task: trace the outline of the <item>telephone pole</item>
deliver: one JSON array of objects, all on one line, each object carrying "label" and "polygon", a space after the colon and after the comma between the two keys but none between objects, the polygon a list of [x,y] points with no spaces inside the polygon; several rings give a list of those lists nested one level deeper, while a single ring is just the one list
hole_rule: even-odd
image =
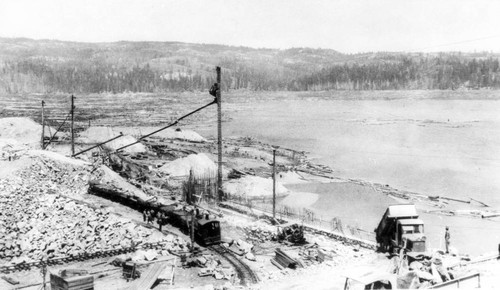
[{"label": "telephone pole", "polygon": [[41,147],[43,151],[45,148],[44,142],[45,128],[44,108],[45,103],[43,99],[41,102],[42,109],[41,118],[42,127],[41,140]]},{"label": "telephone pole", "polygon": [[276,149],[273,149],[273,171],[272,175],[273,179],[273,219],[275,219],[275,214],[276,196]]},{"label": "telephone pole", "polygon": [[74,97],[75,96],[71,95],[71,111],[70,109],[71,115],[71,156],[73,156],[75,155],[74,142],[74,105]]},{"label": "telephone pole", "polygon": [[216,93],[217,105],[218,121],[217,125],[218,133],[218,174],[217,178],[218,192],[218,201],[222,201],[223,194],[222,187],[222,126],[222,122],[221,117],[222,119],[221,102],[221,69],[218,65],[216,68],[217,78],[217,89]]}]

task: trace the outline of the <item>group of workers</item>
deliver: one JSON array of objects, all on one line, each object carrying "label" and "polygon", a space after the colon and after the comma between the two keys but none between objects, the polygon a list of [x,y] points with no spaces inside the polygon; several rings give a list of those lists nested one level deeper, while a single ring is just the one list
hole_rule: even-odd
[{"label": "group of workers", "polygon": [[143,214],[143,221],[147,223],[148,224],[152,224],[155,220],[156,219],[160,231],[162,231],[162,226],[166,224],[167,216],[161,211],[157,211],[150,209],[144,209]]}]

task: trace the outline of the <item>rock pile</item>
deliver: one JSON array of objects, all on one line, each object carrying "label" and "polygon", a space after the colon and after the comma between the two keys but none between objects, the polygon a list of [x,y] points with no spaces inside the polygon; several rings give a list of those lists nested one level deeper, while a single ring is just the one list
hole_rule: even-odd
[{"label": "rock pile", "polygon": [[269,241],[276,240],[276,234],[269,230],[254,226],[248,226],[243,228],[247,240],[256,243],[264,243],[265,241]]},{"label": "rock pile", "polygon": [[197,266],[202,267],[197,275],[201,277],[210,276],[218,280],[224,279],[231,280],[235,274],[234,270],[229,267],[223,267],[221,261],[216,257],[212,255],[201,255],[203,256],[196,257],[191,264]]},{"label": "rock pile", "polygon": [[138,226],[132,222],[101,209],[94,209],[88,206],[54,194],[40,194],[34,187],[18,182],[1,181],[0,186],[0,220],[2,224],[0,228],[0,259],[6,259],[12,263],[26,262],[47,257],[53,258],[127,247],[144,243],[151,243],[163,241],[167,242],[166,247],[172,250],[184,248],[184,241],[173,237],[165,236],[153,230]]},{"label": "rock pile", "polygon": [[440,251],[436,251],[431,257],[425,257],[418,261],[414,261],[409,264],[406,258],[402,259],[398,256],[393,257],[393,265],[392,272],[397,273],[401,281],[405,281],[409,286],[412,282],[415,284],[426,288],[432,285],[452,280],[466,275],[469,271],[468,267],[451,268],[447,266],[450,261],[455,261],[461,259],[465,259],[464,257],[460,258],[449,256]]},{"label": "rock pile", "polygon": [[31,165],[9,178],[0,180],[0,263],[14,264],[35,261],[45,258],[54,258],[136,246],[145,243],[163,242],[163,250],[179,251],[185,249],[186,245],[185,241],[170,235],[165,236],[160,232],[137,225],[128,219],[122,218],[103,209],[95,209],[83,203],[73,200],[69,197],[79,195],[87,192],[92,168],[90,164],[69,158],[50,152],[42,153],[30,151],[29,155],[34,159]]},{"label": "rock pile", "polygon": [[24,182],[24,187],[32,187],[32,190],[41,195],[48,193],[55,193],[70,196],[80,195],[88,191],[88,181],[92,168],[90,164],[79,160],[72,159],[50,151],[32,150],[25,154],[34,160],[30,167],[24,170],[18,174]]}]

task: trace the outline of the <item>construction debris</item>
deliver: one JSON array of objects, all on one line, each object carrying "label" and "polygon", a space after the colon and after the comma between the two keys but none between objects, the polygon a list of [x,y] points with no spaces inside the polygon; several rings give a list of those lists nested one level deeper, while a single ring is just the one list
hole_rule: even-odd
[{"label": "construction debris", "polygon": [[299,224],[291,224],[293,225],[286,226],[282,228],[277,237],[278,242],[288,242],[294,244],[303,244],[307,241],[304,237],[303,227],[298,225]]},{"label": "construction debris", "polygon": [[[275,250],[275,257],[270,261],[276,266],[281,269],[287,268],[296,269],[296,268],[301,266],[301,264],[296,260],[290,257],[289,255],[279,248]],[[276,265],[277,263],[279,266]]]},{"label": "construction debris", "polygon": [[230,280],[234,275],[234,271],[229,268],[223,267],[221,261],[213,255],[203,255],[203,256],[195,258],[198,266],[202,267],[198,273],[198,277],[205,277],[209,276],[214,278],[218,280],[223,279]]}]

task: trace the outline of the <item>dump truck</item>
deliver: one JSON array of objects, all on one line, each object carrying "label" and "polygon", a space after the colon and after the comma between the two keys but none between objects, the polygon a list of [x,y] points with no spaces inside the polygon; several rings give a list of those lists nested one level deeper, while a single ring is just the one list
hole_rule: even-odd
[{"label": "dump truck", "polygon": [[375,231],[376,235],[376,240],[379,246],[379,251],[397,253],[401,248],[408,252],[421,253],[426,251],[426,237],[424,234],[424,223],[419,217],[415,205],[411,204],[399,204],[395,205],[390,205],[387,209]]}]

